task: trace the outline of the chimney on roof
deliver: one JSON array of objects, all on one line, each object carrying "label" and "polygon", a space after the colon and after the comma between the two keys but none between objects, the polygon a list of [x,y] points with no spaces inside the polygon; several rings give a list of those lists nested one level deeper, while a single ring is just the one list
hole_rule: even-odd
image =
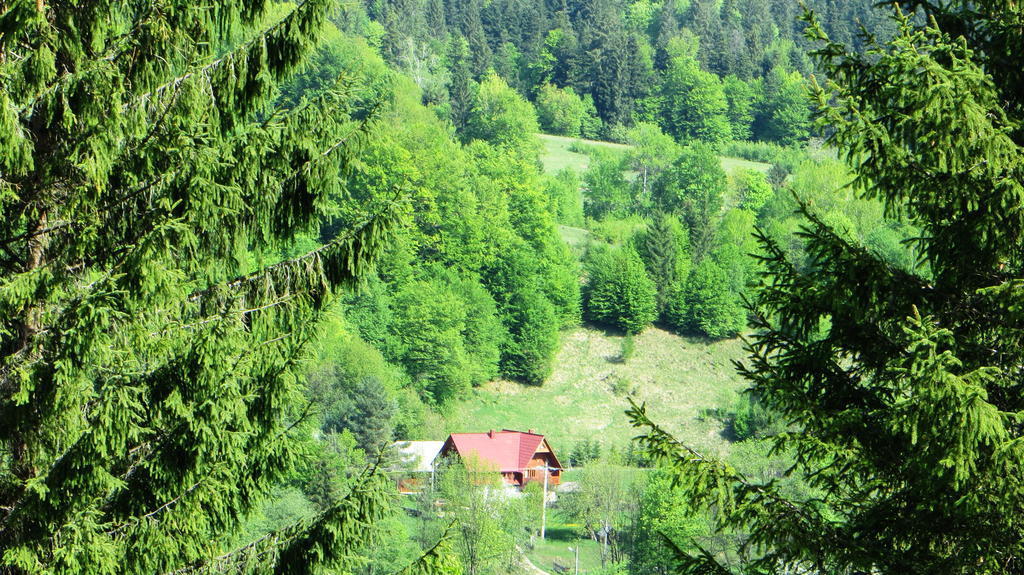
[{"label": "chimney on roof", "polygon": [[488,436],[489,438],[493,438],[494,434],[494,430],[492,429],[488,431]]},{"label": "chimney on roof", "polygon": [[528,428],[528,433],[531,434],[535,434],[534,429],[530,428],[529,430]]}]

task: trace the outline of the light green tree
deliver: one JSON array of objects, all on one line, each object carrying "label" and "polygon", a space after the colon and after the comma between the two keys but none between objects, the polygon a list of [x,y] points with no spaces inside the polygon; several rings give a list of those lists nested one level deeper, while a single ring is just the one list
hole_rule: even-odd
[{"label": "light green tree", "polygon": [[716,75],[701,68],[695,56],[683,49],[670,59],[662,81],[661,92],[663,104],[662,121],[667,131],[680,142],[687,144],[694,140],[706,143],[714,147],[731,138],[732,130],[727,113],[729,109],[728,102],[721,80]]},{"label": "light green tree", "polygon": [[740,208],[757,213],[774,194],[774,190],[763,172],[752,170],[744,170],[735,175],[733,187],[738,198],[738,204]]},{"label": "light green tree", "polygon": [[532,105],[507,84],[504,80],[492,72],[482,79],[475,93],[472,108],[469,113],[465,132],[468,139],[478,139],[518,150],[522,149],[531,150],[537,147],[535,135],[539,130],[536,113]]},{"label": "light green tree", "polygon": [[678,156],[679,151],[678,146],[672,137],[664,133],[660,127],[653,123],[639,122],[627,130],[625,136],[626,142],[632,147],[629,152],[629,162],[631,169],[639,173],[636,180],[640,188],[636,202],[641,206],[650,206],[650,190],[651,184]]},{"label": "light green tree", "polygon": [[471,456],[466,458],[452,461],[443,466],[436,479],[436,489],[432,492],[431,499],[436,499],[443,507],[443,520],[452,524],[454,533],[453,544],[466,575],[486,575],[498,572],[508,565],[510,556],[516,554],[516,537],[505,528],[519,529],[523,526],[510,526],[509,516],[517,516],[516,502],[492,463]]},{"label": "light green tree", "polygon": [[562,513],[574,523],[578,524],[586,535],[600,544],[602,565],[621,562],[626,558],[622,541],[636,508],[637,499],[635,490],[637,471],[631,468],[600,461],[591,463],[579,470],[576,490],[560,496],[559,505]]},{"label": "light green tree", "polygon": [[538,92],[536,104],[538,117],[541,127],[550,134],[578,137],[587,114],[587,108],[582,98],[575,93],[572,88],[561,89],[550,84],[544,84]]},{"label": "light green tree", "polygon": [[594,219],[601,219],[609,216],[616,217],[625,216],[633,204],[629,184],[624,175],[628,159],[623,155],[612,152],[594,150],[590,157],[590,164],[583,177],[584,185],[584,210],[587,217]]}]

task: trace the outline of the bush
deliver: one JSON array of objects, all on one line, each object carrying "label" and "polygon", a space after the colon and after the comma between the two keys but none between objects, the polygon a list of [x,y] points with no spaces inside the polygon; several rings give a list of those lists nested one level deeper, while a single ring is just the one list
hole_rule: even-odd
[{"label": "bush", "polygon": [[629,380],[621,377],[615,377],[611,386],[611,390],[613,394],[620,397],[629,394],[631,390],[631,385]]},{"label": "bush", "polygon": [[584,466],[588,463],[599,459],[601,454],[601,445],[597,440],[591,439],[584,439],[575,444],[569,453],[568,465],[571,467],[580,467]]},{"label": "bush", "polygon": [[547,177],[545,181],[545,189],[551,204],[554,208],[556,222],[569,226],[580,227],[584,225],[583,197],[581,190],[582,183],[577,171],[565,168],[552,177]]},{"label": "bush", "polygon": [[741,441],[752,438],[763,438],[782,427],[776,415],[771,412],[755,397],[745,393],[740,398],[735,408],[730,427],[734,441]]}]

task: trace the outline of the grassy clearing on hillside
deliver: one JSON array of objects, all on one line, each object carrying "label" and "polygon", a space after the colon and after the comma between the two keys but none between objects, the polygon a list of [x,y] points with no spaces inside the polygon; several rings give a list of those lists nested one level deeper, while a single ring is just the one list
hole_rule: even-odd
[{"label": "grassy clearing on hillside", "polygon": [[751,170],[760,171],[766,174],[771,168],[771,164],[732,157],[720,156],[723,168],[728,174],[732,175],[741,170]]},{"label": "grassy clearing on hillside", "polygon": [[684,338],[652,327],[636,337],[635,353],[626,363],[620,362],[623,337],[584,326],[564,334],[561,348],[557,355],[554,373],[543,386],[527,386],[506,381],[492,382],[475,391],[474,396],[454,407],[446,419],[449,432],[485,431],[489,429],[533,429],[548,436],[557,452],[564,458],[576,442],[582,439],[599,439],[605,450],[613,446],[622,449],[637,432],[629,426],[624,412],[628,405],[626,394],[632,393],[639,401],[646,402],[652,417],[683,441],[697,448],[723,453],[729,444],[721,435],[722,427],[718,421],[700,418],[702,410],[717,407],[729,408],[746,384],[735,373],[730,360],[744,357],[739,340],[713,342]]},{"label": "grassy clearing on hillside", "polygon": [[615,143],[543,134],[537,134],[544,147],[541,159],[546,173],[555,174],[565,168],[570,168],[582,173],[586,171],[589,165],[589,156],[569,149],[575,144],[579,144],[598,148],[621,151],[629,150],[629,146]]},{"label": "grassy clearing on hillside", "polygon": [[[541,158],[545,172],[549,174],[555,174],[566,168],[572,169],[582,174],[589,167],[589,159],[587,155],[576,152],[570,150],[574,143],[605,149],[621,151],[628,150],[630,146],[622,144],[543,134],[537,134],[544,147]],[[729,157],[721,157],[723,169],[731,175],[742,169],[756,170],[766,172],[771,168],[770,164]]]}]

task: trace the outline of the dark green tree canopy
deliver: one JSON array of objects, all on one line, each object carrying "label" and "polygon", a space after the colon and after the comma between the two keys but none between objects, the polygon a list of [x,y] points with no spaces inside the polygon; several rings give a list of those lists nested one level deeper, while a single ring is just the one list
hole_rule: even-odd
[{"label": "dark green tree canopy", "polygon": [[[856,171],[855,187],[864,196],[881,200],[892,217],[903,217],[923,231],[915,244],[924,259],[911,269],[891,265],[892,258],[863,247],[807,204],[801,208],[808,221],[801,235],[812,265],[798,269],[777,243],[762,233],[764,284],[752,307],[755,318],[750,361],[740,367],[763,404],[783,415],[792,429],[776,438],[778,448],[796,455],[793,473],[805,478],[816,491],[814,498],[793,499],[771,483],[753,482],[715,460],[679,445],[635,408],[634,421],[649,428],[643,441],[674,468],[703,505],[717,505],[721,527],[750,533],[748,548],[757,559],[744,567],[749,572],[789,570],[829,573],[1024,573],[1024,495],[1019,478],[1024,469],[1024,444],[1021,439],[1022,381],[1021,309],[1024,160],[1021,76],[1024,54],[1013,48],[1023,43],[1022,8],[1014,2],[941,2],[906,2],[903,6],[923,11],[926,20],[895,14],[899,32],[889,43],[867,40],[869,52],[861,56],[830,40],[813,18],[808,27],[830,81],[814,85],[821,126],[828,126],[831,141]],[[708,555],[687,562],[687,573],[727,572]]]},{"label": "dark green tree canopy", "polygon": [[6,2],[0,10],[0,441],[0,570],[6,573],[116,573],[213,572],[245,566],[255,571],[307,573],[324,564],[344,567],[373,535],[373,524],[387,509],[382,484],[368,473],[348,496],[321,514],[237,550],[224,549],[225,536],[302,454],[292,438],[306,415],[298,399],[297,366],[333,293],[364,274],[390,223],[388,214],[367,214],[309,253],[275,263],[299,232],[315,232],[327,196],[342,197],[346,160],[362,129],[345,114],[349,99],[339,85],[317,96],[277,105],[277,86],[305,60],[322,29],[329,2],[308,0],[295,7],[261,2],[40,2]]}]

